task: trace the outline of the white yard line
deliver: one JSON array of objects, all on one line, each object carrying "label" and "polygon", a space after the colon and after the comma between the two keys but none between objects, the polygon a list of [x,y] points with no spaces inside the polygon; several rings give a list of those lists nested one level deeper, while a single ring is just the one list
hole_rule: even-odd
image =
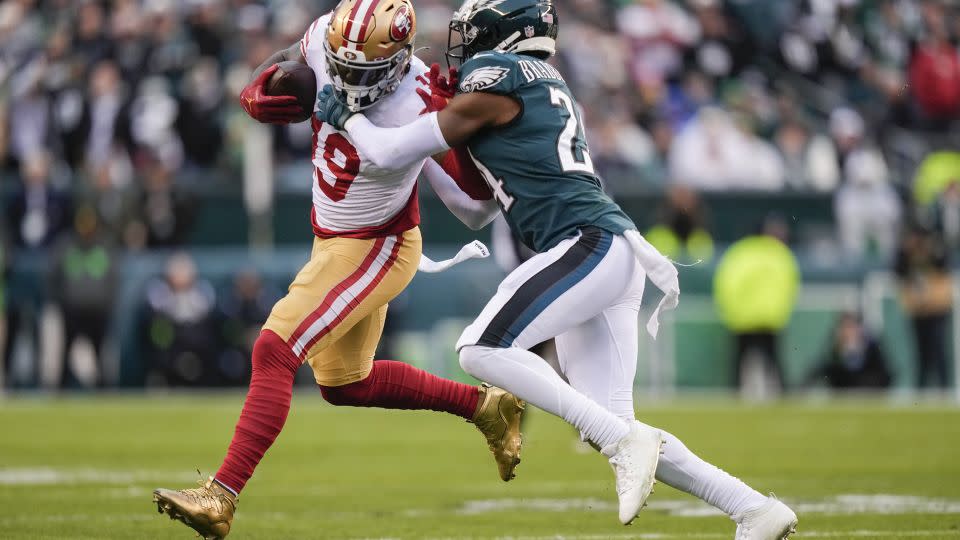
[{"label": "white yard line", "polygon": [[0,468],[0,486],[33,486],[56,485],[91,484],[125,484],[150,481],[181,482],[190,482],[198,477],[194,474],[179,472],[167,472],[155,470],[110,470],[89,468],[73,469],[45,467],[30,467],[26,468]]},{"label": "white yard line", "polygon": [[[641,532],[642,533],[594,534],[563,534],[540,536],[510,536],[488,537],[465,536],[461,537],[431,537],[424,540],[617,540],[621,539],[652,540],[719,539],[730,539],[731,533],[675,533]],[[824,531],[799,531],[796,536],[804,538],[951,538],[957,537],[958,532],[954,529],[928,530],[906,531],[878,530]],[[363,539],[364,540],[394,540],[389,538]]]},{"label": "white yard line", "polygon": [[[889,494],[844,494],[815,500],[787,499],[788,504],[800,515],[809,514],[841,515],[868,514],[900,515],[905,514],[960,514],[960,500]],[[459,515],[472,515],[506,511],[555,512],[559,513],[572,511],[589,512],[610,512],[616,509],[615,501],[590,498],[500,498],[467,501],[454,511]],[[646,511],[652,511],[680,517],[706,517],[723,515],[719,510],[692,498],[685,499],[655,500],[650,502]],[[406,512],[416,515],[425,511],[411,510]]]}]

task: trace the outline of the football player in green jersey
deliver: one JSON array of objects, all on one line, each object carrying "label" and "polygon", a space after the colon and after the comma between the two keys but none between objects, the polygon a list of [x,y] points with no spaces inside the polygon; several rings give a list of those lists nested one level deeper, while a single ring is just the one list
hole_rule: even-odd
[{"label": "football player in green jersey", "polygon": [[[652,491],[655,477],[722,509],[737,523],[736,540],[777,540],[794,532],[797,516],[774,497],[765,497],[736,478],[696,457],[673,435],[635,420],[633,390],[638,344],[637,318],[646,277],[665,293],[647,328],[655,337],[660,310],[675,307],[680,292],[675,267],[639,235],[633,222],[603,191],[592,164],[577,103],[559,71],[545,62],[555,51],[558,22],[552,0],[467,0],[451,21],[448,57],[462,63],[456,96],[413,123],[398,127],[376,127],[361,114],[353,114],[326,88],[320,92],[316,114],[320,120],[345,129],[356,146],[378,165],[394,167],[455,148],[455,155],[466,156],[479,173],[514,233],[537,254],[509,275],[476,320],[464,331],[457,344],[464,370],[570,422],[608,458],[616,474],[620,521],[631,523]],[[528,348],[555,336],[562,369],[569,385]]]}]

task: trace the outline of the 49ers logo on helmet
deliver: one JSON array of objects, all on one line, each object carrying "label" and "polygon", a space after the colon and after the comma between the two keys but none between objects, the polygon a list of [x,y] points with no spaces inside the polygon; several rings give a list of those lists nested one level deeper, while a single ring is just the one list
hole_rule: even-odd
[{"label": "49ers logo on helmet", "polygon": [[399,42],[403,41],[407,39],[412,29],[412,21],[409,8],[406,4],[401,4],[394,16],[390,28],[390,36],[394,41]]}]

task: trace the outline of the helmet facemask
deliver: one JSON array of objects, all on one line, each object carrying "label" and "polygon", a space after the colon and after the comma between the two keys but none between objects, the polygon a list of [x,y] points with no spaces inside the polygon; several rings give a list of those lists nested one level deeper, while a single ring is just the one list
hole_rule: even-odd
[{"label": "helmet facemask", "polygon": [[412,57],[413,49],[412,42],[389,57],[367,61],[362,51],[355,51],[342,47],[335,53],[331,48],[329,42],[324,42],[327,71],[337,95],[347,106],[350,111],[357,112],[373,106],[381,99],[396,91],[408,69]]},{"label": "helmet facemask", "polygon": [[478,29],[468,21],[459,19],[455,17],[450,23],[448,33],[448,42],[446,54],[447,62],[449,66],[460,66],[468,59],[474,55],[476,51],[470,46],[474,44],[479,33]]}]

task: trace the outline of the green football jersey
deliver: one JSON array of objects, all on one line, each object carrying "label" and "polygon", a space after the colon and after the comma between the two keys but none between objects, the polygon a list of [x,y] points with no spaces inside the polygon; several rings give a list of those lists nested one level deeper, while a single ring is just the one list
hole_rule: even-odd
[{"label": "green football jersey", "polygon": [[539,253],[549,249],[564,239],[575,235],[578,229],[592,225],[616,234],[635,228],[633,222],[603,190],[592,164],[577,104],[560,73],[550,65],[531,56],[494,52],[476,54],[462,66],[459,90],[463,93],[479,91],[507,95],[517,99],[521,105],[521,114],[509,124],[479,133],[468,142],[468,149],[476,165],[490,187],[512,230],[529,247]]}]

